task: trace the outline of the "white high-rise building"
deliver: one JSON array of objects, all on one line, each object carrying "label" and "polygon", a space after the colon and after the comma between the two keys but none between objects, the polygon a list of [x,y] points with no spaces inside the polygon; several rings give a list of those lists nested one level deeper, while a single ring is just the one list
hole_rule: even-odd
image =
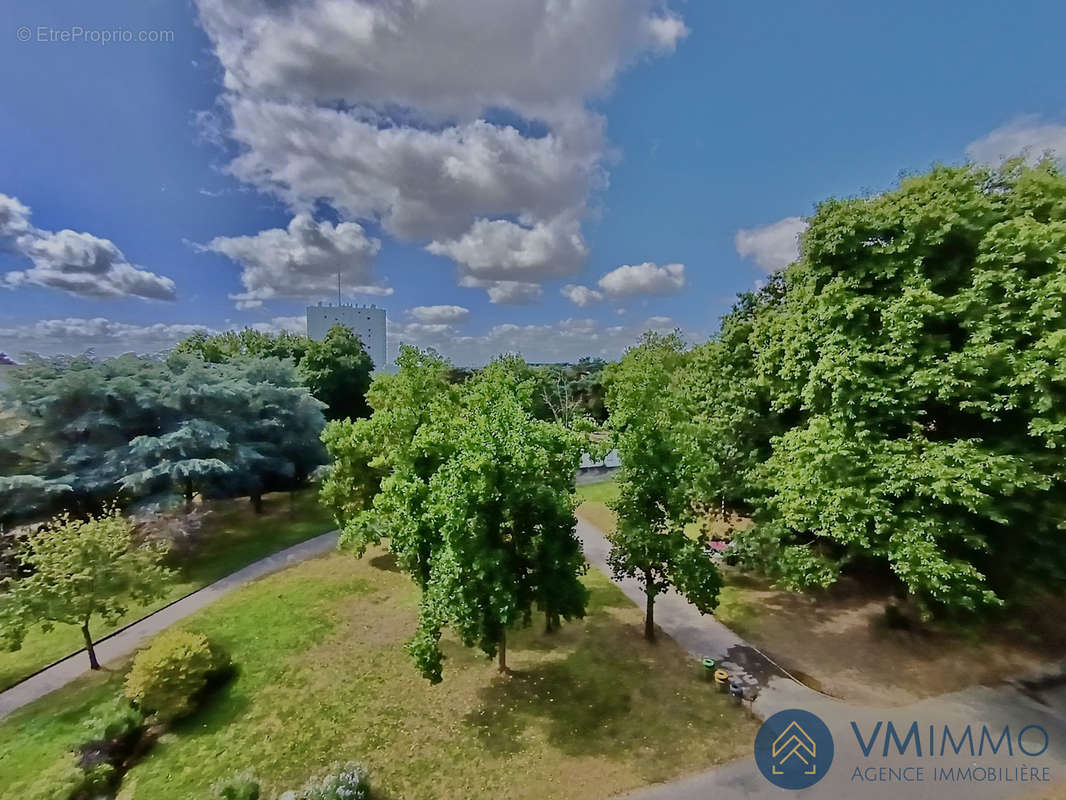
[{"label": "white high-rise building", "polygon": [[348,328],[359,337],[371,358],[375,369],[380,370],[386,367],[386,311],[371,304],[367,306],[355,304],[320,304],[307,307],[307,335],[314,340],[322,341],[333,325],[340,324]]}]

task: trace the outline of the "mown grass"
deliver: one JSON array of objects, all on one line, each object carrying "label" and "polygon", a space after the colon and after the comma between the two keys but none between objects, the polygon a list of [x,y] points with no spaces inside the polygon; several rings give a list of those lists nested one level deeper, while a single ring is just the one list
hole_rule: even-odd
[{"label": "mown grass", "polygon": [[[205,507],[210,510],[201,533],[203,544],[188,562],[175,565],[178,574],[163,597],[149,604],[132,602],[124,617],[111,627],[98,622],[91,631],[97,639],[173,601],[253,562],[333,528],[334,524],[328,512],[319,505],[316,488],[297,493],[291,500],[287,493],[268,494],[264,499],[264,514],[256,515],[246,499],[209,502]],[[7,688],[47,665],[80,649],[83,645],[80,631],[74,626],[58,625],[51,631],[31,630],[19,651],[0,653],[0,689]]]},{"label": "mown grass", "polygon": [[[445,682],[434,687],[418,675],[403,648],[417,622],[417,589],[380,552],[360,561],[342,553],[319,558],[243,587],[188,620],[185,627],[204,632],[228,646],[241,671],[205,709],[168,734],[126,777],[119,797],[125,800],[174,800],[208,796],[212,782],[248,767],[258,773],[268,799],[337,761],[357,760],[371,769],[378,798],[600,798],[726,761],[750,750],[756,724],[699,681],[691,660],[668,638],[651,647],[641,640],[641,613],[600,572],[585,577],[592,594],[588,617],[547,635],[538,626],[514,633],[509,642],[510,677],[499,676],[493,663],[445,636]],[[119,675],[93,676],[24,709],[0,725],[0,784],[18,792],[76,741],[86,712],[119,689]]]}]

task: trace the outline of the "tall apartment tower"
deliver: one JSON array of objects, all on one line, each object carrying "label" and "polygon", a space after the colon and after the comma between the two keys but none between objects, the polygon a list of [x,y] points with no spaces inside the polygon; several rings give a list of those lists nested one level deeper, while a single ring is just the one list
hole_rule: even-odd
[{"label": "tall apartment tower", "polygon": [[361,339],[377,370],[385,369],[386,361],[386,311],[373,305],[343,304],[324,304],[320,302],[316,306],[307,306],[307,335],[314,340],[322,340],[333,325],[340,324],[348,328]]}]

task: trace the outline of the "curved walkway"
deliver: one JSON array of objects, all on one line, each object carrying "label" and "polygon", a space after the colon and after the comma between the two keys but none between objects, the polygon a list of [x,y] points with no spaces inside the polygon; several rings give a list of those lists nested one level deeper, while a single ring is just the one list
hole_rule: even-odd
[{"label": "curved walkway", "polygon": [[[764,719],[783,709],[801,708],[819,716],[830,729],[837,750],[826,778],[806,791],[792,792],[776,788],[760,774],[751,756],[672,782],[646,788],[623,796],[628,800],[778,800],[793,798],[844,800],[895,800],[902,797],[935,800],[998,800],[1011,797],[1041,797],[1048,786],[1005,778],[1003,782],[945,782],[931,779],[934,767],[997,767],[1012,777],[1016,767],[1049,768],[1052,780],[1061,786],[1066,776],[1066,687],[1042,693],[1041,703],[1010,686],[977,686],[900,707],[882,708],[857,705],[821,694],[791,678],[760,651],[743,640],[711,615],[703,616],[682,597],[671,591],[657,598],[655,605],[656,624],[695,657],[713,656],[748,685],[760,687],[753,714]],[[913,748],[904,757],[888,749],[886,732],[869,759],[862,754],[852,727],[853,722],[868,740],[879,724],[882,731],[891,723],[903,738],[915,722],[923,738],[931,725],[940,733],[947,724],[957,737],[970,724],[977,739],[984,724],[996,739],[1006,726],[1017,736],[1027,726],[1037,726],[1048,736],[1047,750],[1034,759],[1017,752],[989,752],[977,758],[945,758],[917,757]],[[600,529],[579,518],[577,530],[590,563],[611,575],[606,559],[609,545]],[[866,781],[855,775],[855,767],[924,768],[926,777],[922,782]],[[614,581],[639,608],[644,606],[644,594],[635,580]]]},{"label": "curved walkway", "polygon": [[[102,665],[130,654],[146,639],[210,604],[231,591],[251,581],[327,552],[337,547],[338,533],[334,531],[305,541],[253,563],[139,620],[100,640],[96,645],[96,652]],[[0,693],[0,720],[17,709],[65,685],[89,670],[88,659],[83,649]]]}]

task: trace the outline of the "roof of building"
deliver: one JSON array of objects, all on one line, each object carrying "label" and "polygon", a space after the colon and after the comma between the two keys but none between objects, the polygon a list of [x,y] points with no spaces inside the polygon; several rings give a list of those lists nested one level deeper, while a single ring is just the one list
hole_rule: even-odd
[{"label": "roof of building", "polygon": [[17,362],[16,362],[9,356],[4,352],[0,351],[0,366],[17,366]]}]

